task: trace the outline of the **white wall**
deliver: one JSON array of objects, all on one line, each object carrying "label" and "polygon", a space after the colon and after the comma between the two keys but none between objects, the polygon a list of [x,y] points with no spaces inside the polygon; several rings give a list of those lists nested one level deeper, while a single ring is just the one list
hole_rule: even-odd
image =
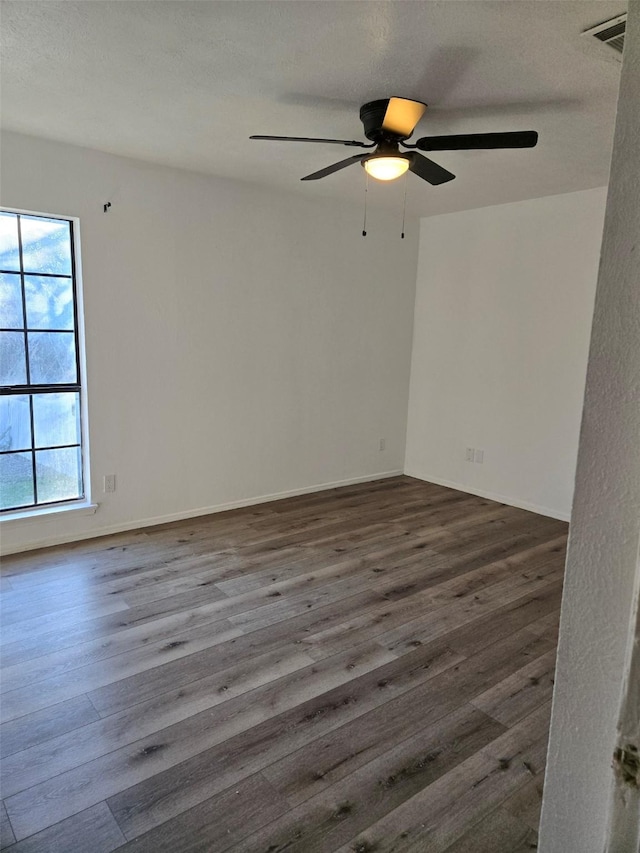
[{"label": "white wall", "polygon": [[[560,629],[557,670],[540,837],[540,853],[633,853],[639,849],[640,798],[637,789],[618,779],[611,810],[613,781],[612,758],[617,742],[640,749],[640,684],[638,677],[638,637],[636,633],[640,567],[638,556],[640,537],[640,173],[637,144],[640,137],[640,2],[631,2],[629,8],[609,192],[594,315]],[[627,695],[620,704],[626,677]]]},{"label": "white wall", "polygon": [[[408,474],[561,518],[569,518],[606,192],[603,188],[422,219],[421,224],[405,470]],[[484,464],[465,462],[466,447],[484,449]]]},{"label": "white wall", "polygon": [[[93,497],[101,504],[95,515],[2,523],[2,539],[5,552],[40,543],[81,537],[225,505],[403,470],[417,246],[416,226],[400,241],[399,217],[370,208],[367,239],[360,237],[362,210],[265,191],[244,184],[161,167],[19,135],[5,134],[2,139],[2,204],[8,207],[80,217],[85,303]],[[102,495],[102,477],[109,472],[117,475],[117,493]],[[386,438],[386,451],[379,452],[379,438]],[[113,202],[109,214],[102,213],[105,201]]]}]

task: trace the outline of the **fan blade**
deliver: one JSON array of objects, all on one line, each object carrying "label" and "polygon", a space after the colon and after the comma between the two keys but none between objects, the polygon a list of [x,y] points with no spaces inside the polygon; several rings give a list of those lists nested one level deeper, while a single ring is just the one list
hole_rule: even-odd
[{"label": "fan blade", "polygon": [[438,185],[452,180],[456,177],[451,173],[431,160],[413,152],[410,161],[409,170],[418,176],[433,185]]},{"label": "fan blade", "polygon": [[363,154],[365,155],[356,155],[341,161],[316,172],[301,178],[302,181],[316,180],[320,179],[349,166],[349,165],[369,159],[372,155]]},{"label": "fan blade", "polygon": [[421,102],[395,97],[391,97],[389,101],[384,117],[382,125],[382,130],[390,132],[403,138],[410,137],[419,121],[427,108],[427,105]]},{"label": "fan blade", "polygon": [[309,142],[316,143],[330,143],[363,148],[373,147],[373,144],[369,145],[365,143],[353,140],[352,141],[336,139],[314,138],[264,135],[254,135],[249,137],[251,139],[263,140],[284,141]]},{"label": "fan blade", "polygon": [[534,147],[539,139],[536,131],[522,131],[517,132],[470,134],[424,137],[416,141],[415,147],[423,151],[437,151],[460,150],[518,148],[527,148]]}]

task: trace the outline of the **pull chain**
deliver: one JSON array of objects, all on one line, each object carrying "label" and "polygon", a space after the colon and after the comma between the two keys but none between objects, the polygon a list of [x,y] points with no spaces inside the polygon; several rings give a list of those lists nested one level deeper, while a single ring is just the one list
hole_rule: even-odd
[{"label": "pull chain", "polygon": [[365,183],[365,196],[364,213],[364,217],[362,234],[363,238],[367,236],[366,226],[367,216],[367,200],[368,188],[369,176],[367,172],[365,171],[366,178]]},{"label": "pull chain", "polygon": [[405,239],[405,226],[406,210],[407,188],[407,173],[405,173],[404,184],[404,191],[403,214],[401,239]]}]

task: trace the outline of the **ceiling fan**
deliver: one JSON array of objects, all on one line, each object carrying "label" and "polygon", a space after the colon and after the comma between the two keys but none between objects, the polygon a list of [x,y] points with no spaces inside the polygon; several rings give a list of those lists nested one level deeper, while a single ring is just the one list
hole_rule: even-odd
[{"label": "ceiling fan", "polygon": [[[427,108],[426,104],[418,101],[396,97],[367,102],[361,107],[359,115],[364,127],[364,134],[370,143],[350,140],[262,135],[253,135],[251,139],[301,142],[330,143],[375,150],[371,153],[359,154],[348,158],[301,178],[302,181],[318,180],[356,163],[361,163],[371,177],[384,181],[389,181],[399,177],[408,170],[434,186],[453,180],[455,175],[415,151],[439,151],[534,147],[539,139],[536,131],[527,131],[422,137],[413,144],[406,143]],[[400,145],[411,151],[400,150]]]}]

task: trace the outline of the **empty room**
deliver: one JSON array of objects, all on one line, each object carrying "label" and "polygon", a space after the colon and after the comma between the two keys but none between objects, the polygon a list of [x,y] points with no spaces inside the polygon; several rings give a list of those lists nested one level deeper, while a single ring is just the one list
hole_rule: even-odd
[{"label": "empty room", "polygon": [[0,194],[0,655],[0,848],[15,853],[483,853],[637,853],[640,836],[640,739],[638,593],[640,589],[640,252],[635,252],[640,225],[640,1],[592,0],[1,0]]}]

